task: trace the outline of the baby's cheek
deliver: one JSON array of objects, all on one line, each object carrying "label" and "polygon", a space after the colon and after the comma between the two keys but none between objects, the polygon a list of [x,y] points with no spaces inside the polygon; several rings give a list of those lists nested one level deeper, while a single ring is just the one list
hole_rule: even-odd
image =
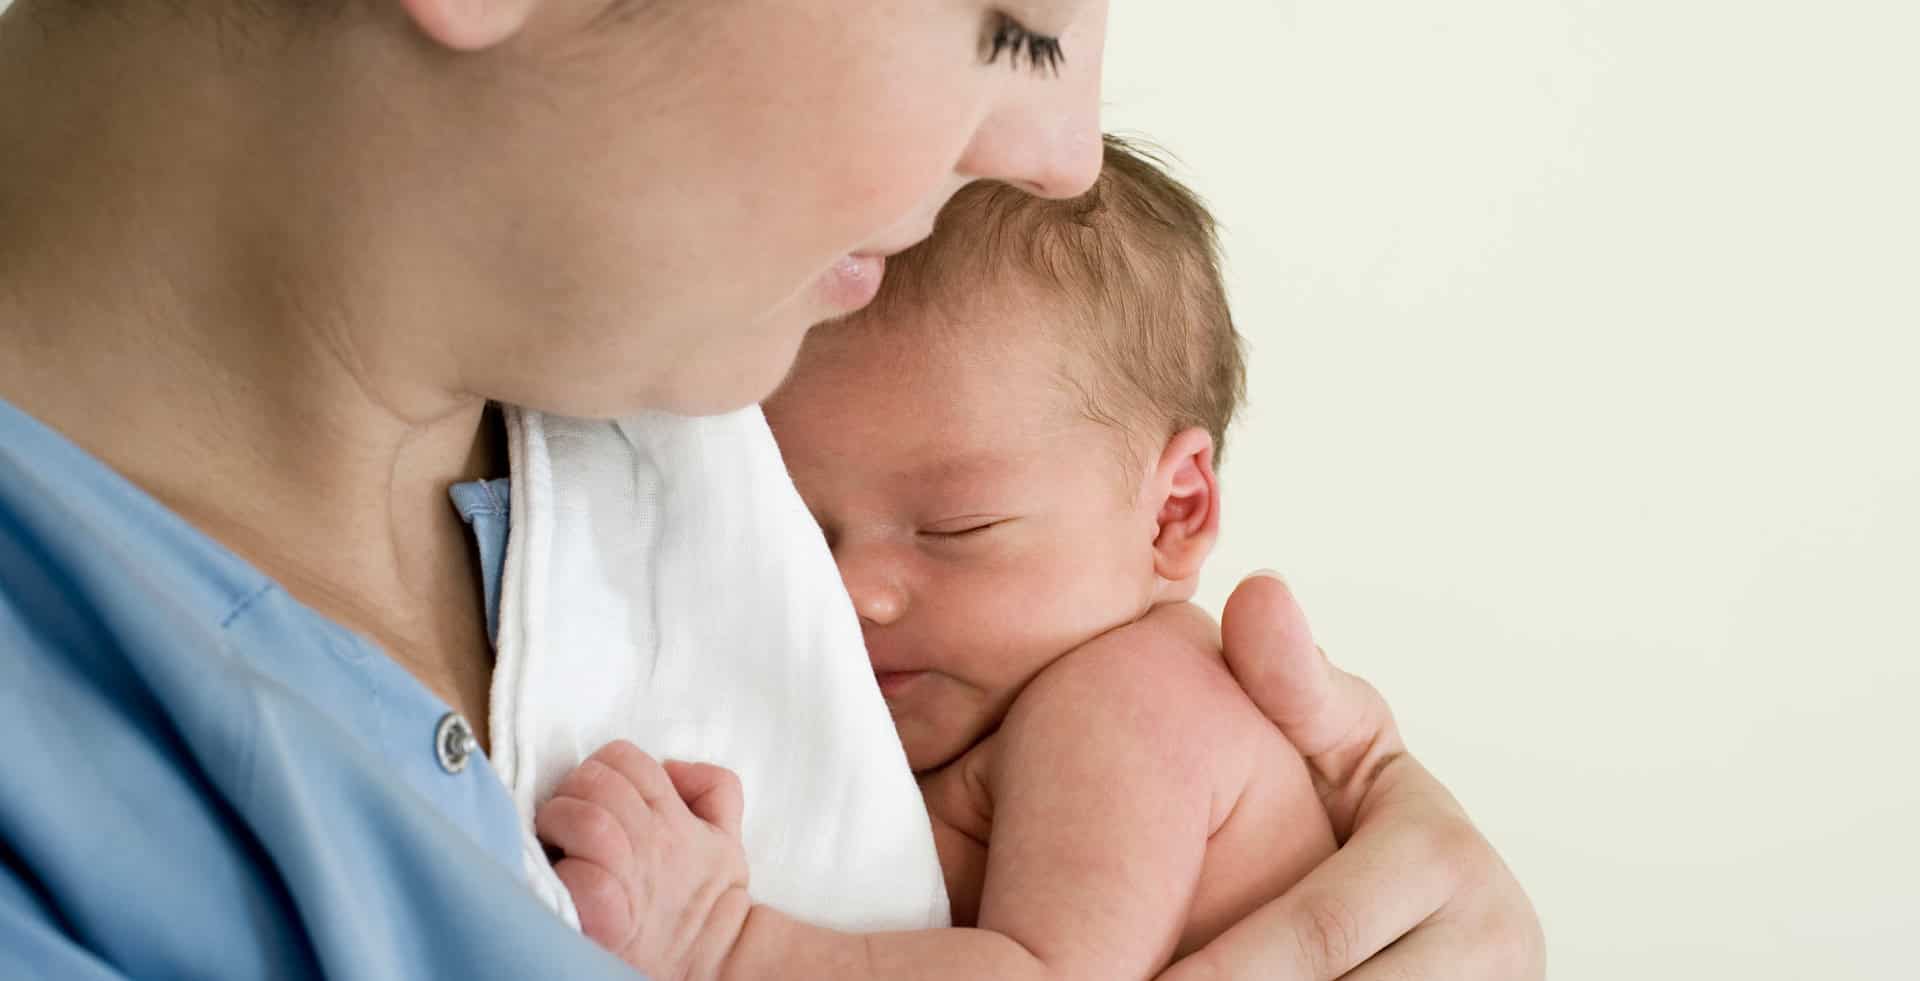
[{"label": "baby's cheek", "polygon": [[972,746],[991,724],[991,716],[978,691],[954,679],[936,676],[924,680],[925,686],[914,703],[895,713],[895,723],[912,769],[919,771],[945,764]]},{"label": "baby's cheek", "polygon": [[1065,540],[1048,549],[1031,552],[1009,570],[1009,578],[1016,581],[1012,597],[1020,606],[1023,627],[1029,640],[1054,646],[1056,656],[1129,619],[1123,612],[1138,591],[1128,570],[1134,563],[1123,563],[1110,541],[1093,538]]},{"label": "baby's cheek", "polygon": [[[1022,652],[1032,652],[1059,631],[1063,618],[1070,619],[1071,610],[1080,603],[1071,563],[1048,551],[1006,551],[989,561],[977,563],[951,583],[959,602],[950,609],[958,622],[954,626],[979,654],[1001,662],[1018,659]],[[1003,674],[1009,665],[1002,663],[994,673]]]}]

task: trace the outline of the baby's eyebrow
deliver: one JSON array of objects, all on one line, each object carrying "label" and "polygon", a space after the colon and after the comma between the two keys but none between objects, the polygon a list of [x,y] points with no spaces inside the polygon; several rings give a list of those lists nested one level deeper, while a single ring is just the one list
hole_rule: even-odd
[{"label": "baby's eyebrow", "polygon": [[918,465],[907,468],[905,474],[916,481],[946,484],[979,481],[1003,474],[1008,468],[1008,462],[1002,454],[992,451],[971,451],[937,456]]}]

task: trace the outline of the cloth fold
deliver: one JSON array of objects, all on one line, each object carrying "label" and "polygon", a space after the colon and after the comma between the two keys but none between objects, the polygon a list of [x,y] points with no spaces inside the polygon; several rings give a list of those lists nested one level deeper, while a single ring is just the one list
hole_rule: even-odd
[{"label": "cloth fold", "polygon": [[738,772],[746,792],[743,830],[754,898],[812,923],[847,930],[913,929],[948,924],[947,896],[926,812],[871,672],[858,624],[824,540],[800,500],[758,407],[718,417],[690,418],[651,413],[611,422],[576,420],[517,410],[506,413],[512,463],[510,530],[502,581],[491,714],[492,764],[509,787],[523,821],[528,881],[556,912],[577,925],[574,910],[532,834],[531,815],[567,772],[606,742],[624,737],[658,758],[712,762]]}]

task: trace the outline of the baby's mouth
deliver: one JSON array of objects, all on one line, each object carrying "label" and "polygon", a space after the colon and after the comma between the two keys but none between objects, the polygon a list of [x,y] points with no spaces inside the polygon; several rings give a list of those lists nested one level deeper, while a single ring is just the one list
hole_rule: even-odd
[{"label": "baby's mouth", "polygon": [[875,671],[875,677],[884,698],[894,698],[906,692],[928,672],[922,671]]}]

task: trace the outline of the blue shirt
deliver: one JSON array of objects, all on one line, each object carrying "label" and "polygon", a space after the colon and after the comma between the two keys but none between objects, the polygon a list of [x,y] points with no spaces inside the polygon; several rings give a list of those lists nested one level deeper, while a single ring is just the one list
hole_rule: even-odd
[{"label": "blue shirt", "polygon": [[305,607],[273,582],[56,433],[0,400],[0,978],[633,978],[629,969],[560,923],[522,884],[519,823],[507,792],[481,755],[453,773],[436,750],[436,731],[450,709],[372,644]]},{"label": "blue shirt", "polygon": [[510,518],[510,479],[501,479],[460,483],[450,488],[450,496],[457,510],[472,531],[478,551],[482,574],[488,634],[497,645],[500,596]]}]

